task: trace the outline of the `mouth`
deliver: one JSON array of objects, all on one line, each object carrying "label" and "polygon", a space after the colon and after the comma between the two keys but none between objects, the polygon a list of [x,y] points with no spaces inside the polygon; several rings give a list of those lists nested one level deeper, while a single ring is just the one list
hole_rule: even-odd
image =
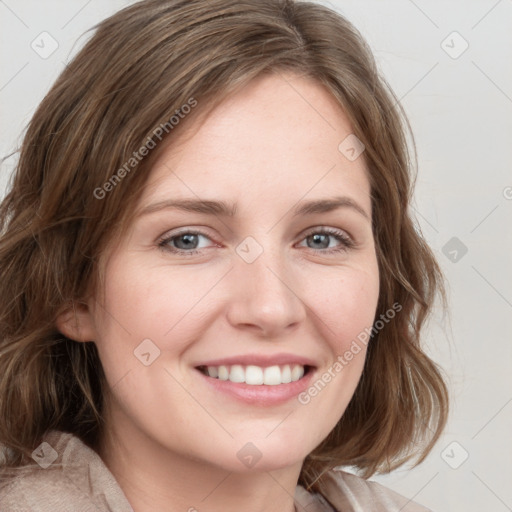
[{"label": "mouth", "polygon": [[289,364],[264,366],[233,364],[227,365],[210,366],[202,365],[195,368],[202,373],[202,374],[213,379],[252,386],[278,386],[284,384],[289,384],[299,381],[309,374],[313,369],[311,365]]},{"label": "mouth", "polygon": [[270,407],[282,405],[294,399],[308,388],[317,373],[319,367],[314,364],[315,360],[307,357],[291,353],[275,353],[271,354],[253,353],[247,353],[205,361],[198,361],[193,367],[205,387],[205,391],[214,399],[218,396],[230,399],[253,406],[264,407]]}]

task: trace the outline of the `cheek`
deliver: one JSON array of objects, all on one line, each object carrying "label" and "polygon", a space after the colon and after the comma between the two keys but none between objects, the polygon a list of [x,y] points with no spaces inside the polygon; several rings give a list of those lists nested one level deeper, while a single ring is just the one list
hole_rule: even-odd
[{"label": "cheek", "polygon": [[145,267],[135,258],[128,262],[121,259],[111,262],[108,272],[105,277],[105,291],[101,299],[102,303],[96,310],[95,317],[97,332],[98,349],[109,381],[114,381],[131,369],[136,368],[140,365],[134,354],[144,340],[151,340],[155,347],[145,341],[147,347],[167,360],[171,361],[186,349],[191,340],[199,335],[205,324],[204,318],[215,310],[216,305],[214,289],[226,272],[226,269],[213,266],[209,268],[195,269],[191,266],[179,266],[175,267],[163,266]]},{"label": "cheek", "polygon": [[[106,365],[126,371],[134,361],[133,352],[143,340],[149,339],[168,356],[177,355],[186,349],[191,340],[200,335],[209,319],[215,315],[220,303],[229,301],[230,278],[228,274],[229,266],[213,265],[201,268],[186,265],[174,267],[158,266],[142,271],[136,260],[129,264],[121,260],[113,262],[107,275],[104,302],[99,309],[99,350],[104,353]],[[355,337],[373,322],[378,296],[378,271],[376,261],[370,259],[357,267],[326,267],[320,272],[310,267],[295,274],[295,282],[290,283],[301,300],[313,314],[307,314],[328,343],[333,354],[339,355],[345,351]],[[115,356],[109,365],[111,354]]]},{"label": "cheek", "polygon": [[339,274],[339,278],[326,279],[322,281],[316,281],[317,286],[311,288],[307,295],[310,297],[309,304],[322,324],[325,339],[329,341],[332,351],[338,354],[346,350],[352,340],[356,338],[359,334],[372,325],[376,311],[379,293],[379,278],[376,265],[362,269],[347,269]]},{"label": "cheek", "polygon": [[[113,392],[117,421],[130,421],[163,445],[178,451],[186,448],[221,462],[240,448],[237,443],[257,438],[261,450],[272,454],[278,460],[288,460],[290,453],[306,455],[331,431],[345,410],[359,379],[364,361],[365,349],[343,364],[339,360],[350,348],[352,340],[373,322],[378,295],[378,270],[372,260],[362,261],[359,266],[316,266],[310,263],[299,268],[291,268],[286,280],[293,292],[285,295],[292,301],[297,294],[306,313],[298,340],[307,341],[307,346],[298,346],[298,350],[314,352],[315,347],[322,366],[307,393],[287,405],[288,409],[258,420],[244,408],[232,411],[225,409],[221,423],[235,438],[226,440],[225,432],[214,419],[217,413],[209,413],[209,405],[194,399],[194,383],[186,372],[187,350],[208,336],[211,330],[228,326],[223,313],[238,300],[237,293],[247,293],[245,288],[237,286],[234,275],[228,273],[229,265],[146,267],[135,262],[124,263],[120,260],[111,265],[106,281],[104,309],[98,308],[100,322],[98,347],[109,385]],[[151,366],[142,366],[133,351],[147,338],[155,342],[162,352]],[[213,438],[220,440],[217,447],[209,441]],[[180,422],[175,421],[179,410]]]},{"label": "cheek", "polygon": [[306,391],[300,394],[298,398],[306,416],[317,419],[317,428],[311,440],[318,444],[330,433],[344,413],[355,391],[363,370],[368,340],[375,316],[379,292],[379,278],[376,264],[370,264],[360,269],[343,269],[338,278],[316,282],[323,285],[323,293],[316,292],[309,303],[318,319],[317,325],[329,349],[329,355],[323,366],[317,372]]}]

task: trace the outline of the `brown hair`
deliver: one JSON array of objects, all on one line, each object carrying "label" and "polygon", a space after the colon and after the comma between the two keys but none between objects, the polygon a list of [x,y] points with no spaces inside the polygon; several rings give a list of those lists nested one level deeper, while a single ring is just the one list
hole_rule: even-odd
[{"label": "brown hair", "polygon": [[[9,192],[0,207],[0,442],[6,446],[4,470],[30,462],[31,452],[51,428],[71,432],[95,449],[103,428],[102,399],[106,383],[94,342],[76,342],[63,336],[54,325],[57,315],[97,288],[105,247],[125,230],[158,149],[145,158],[130,161],[142,146],[159,143],[156,127],[166,126],[165,139],[172,140],[190,121],[207,112],[259,74],[292,71],[312,78],[324,85],[343,108],[357,137],[367,146],[364,154],[371,184],[374,234],[380,273],[377,318],[397,302],[403,309],[370,339],[363,374],[348,408],[332,432],[305,460],[298,483],[314,490],[322,473],[338,465],[356,465],[366,478],[377,471],[387,472],[415,456],[418,463],[429,453],[446,423],[448,394],[438,368],[420,348],[420,330],[442,285],[440,271],[428,247],[415,227],[408,210],[412,191],[411,161],[406,142],[407,121],[397,100],[377,70],[371,52],[355,28],[340,15],[316,3],[286,0],[147,0],[129,6],[98,25],[92,38],[68,65],[39,106],[28,127]],[[181,115],[193,101],[197,105],[187,116]],[[181,117],[178,126],[168,122],[174,114]]]}]

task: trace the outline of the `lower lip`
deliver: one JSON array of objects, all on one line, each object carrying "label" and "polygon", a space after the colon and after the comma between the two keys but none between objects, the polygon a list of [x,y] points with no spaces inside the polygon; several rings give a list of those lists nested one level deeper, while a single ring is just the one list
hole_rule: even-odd
[{"label": "lower lip", "polygon": [[266,406],[271,406],[284,403],[297,396],[308,388],[315,372],[313,368],[310,368],[307,374],[297,381],[289,383],[277,385],[251,385],[244,383],[237,383],[210,377],[196,369],[198,373],[205,381],[208,385],[212,386],[214,390],[224,393],[246,403],[255,405]]}]

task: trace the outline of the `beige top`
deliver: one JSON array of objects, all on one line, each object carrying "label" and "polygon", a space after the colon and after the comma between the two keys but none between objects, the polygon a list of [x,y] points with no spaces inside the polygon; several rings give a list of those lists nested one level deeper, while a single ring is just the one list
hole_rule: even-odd
[{"label": "beige top", "polygon": [[[127,499],[114,477],[97,453],[84,444],[80,439],[68,433],[53,431],[44,439],[47,443],[34,457],[40,456],[40,464],[33,467],[30,472],[12,479],[0,486],[0,512],[134,512]],[[303,487],[297,485],[294,499],[297,512],[430,512],[427,508],[418,505],[375,482],[368,481],[344,471],[334,470],[329,472],[328,491],[324,496],[307,492]]]}]

